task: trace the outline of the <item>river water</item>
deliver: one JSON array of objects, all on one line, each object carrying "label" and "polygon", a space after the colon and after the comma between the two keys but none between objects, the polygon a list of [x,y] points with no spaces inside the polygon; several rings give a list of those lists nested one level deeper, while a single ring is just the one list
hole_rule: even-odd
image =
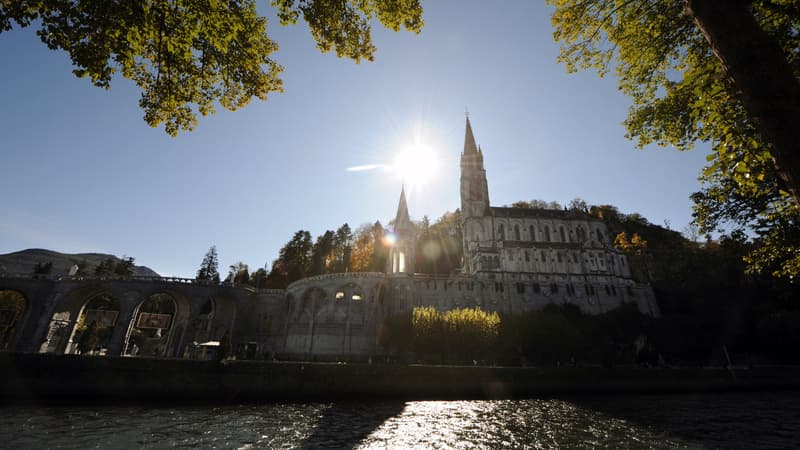
[{"label": "river water", "polygon": [[128,406],[106,407],[54,407],[8,406],[0,409],[0,448],[163,448],[167,447],[248,449],[253,448],[544,448],[606,447],[615,448],[795,448],[800,446],[800,394],[783,392],[653,396],[615,396],[487,401],[338,402],[330,403],[283,403],[213,407],[206,406],[156,407]]}]

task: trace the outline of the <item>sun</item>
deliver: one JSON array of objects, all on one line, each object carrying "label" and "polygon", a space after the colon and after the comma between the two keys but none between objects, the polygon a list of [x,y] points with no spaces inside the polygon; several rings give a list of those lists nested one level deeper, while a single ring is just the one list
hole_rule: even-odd
[{"label": "sun", "polygon": [[394,172],[398,175],[406,186],[412,189],[420,188],[433,179],[438,170],[438,163],[435,150],[430,146],[424,143],[417,142],[402,149],[396,156],[393,163]]}]

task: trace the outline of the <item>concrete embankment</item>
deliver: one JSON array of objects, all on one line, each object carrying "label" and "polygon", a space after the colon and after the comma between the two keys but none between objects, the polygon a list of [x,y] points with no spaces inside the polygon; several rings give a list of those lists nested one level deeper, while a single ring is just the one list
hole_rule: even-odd
[{"label": "concrete embankment", "polygon": [[173,359],[119,358],[14,354],[0,354],[0,369],[3,375],[0,385],[0,403],[89,402],[237,402],[285,400],[381,399],[481,399],[518,398],[555,395],[670,393],[770,390],[800,390],[800,367],[760,367],[730,371],[723,369],[652,369],[621,367],[611,369],[596,367],[495,367],[317,363],[242,361],[220,363]]}]

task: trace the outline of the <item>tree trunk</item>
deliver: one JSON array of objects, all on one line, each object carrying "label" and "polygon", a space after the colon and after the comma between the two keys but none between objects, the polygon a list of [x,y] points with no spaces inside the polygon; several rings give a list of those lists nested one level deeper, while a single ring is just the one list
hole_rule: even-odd
[{"label": "tree trunk", "polygon": [[749,9],[750,0],[684,0],[687,12],[708,41],[713,52],[720,61],[725,74],[734,87],[752,122],[768,146],[774,165],[781,180],[783,189],[790,193],[796,205],[800,207],[800,84],[776,40],[762,29]]}]

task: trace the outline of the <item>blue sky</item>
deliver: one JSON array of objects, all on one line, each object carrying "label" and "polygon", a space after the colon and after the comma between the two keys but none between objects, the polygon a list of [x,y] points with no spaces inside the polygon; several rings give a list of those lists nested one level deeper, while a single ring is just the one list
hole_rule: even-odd
[{"label": "blue sky", "polygon": [[73,76],[67,54],[48,50],[29,28],[0,34],[0,56],[3,62],[0,113],[0,254],[35,247],[72,253],[95,251],[132,256],[163,275],[193,277],[208,247],[217,245],[221,268],[240,260],[255,268],[272,261],[297,229],[308,229],[315,237],[346,222],[353,227],[379,219],[385,224],[395,213],[402,180],[383,170],[352,172],[346,168],[366,164],[390,164],[397,152],[418,136],[440,159],[435,178],[408,195],[409,209],[413,219],[428,215],[432,220],[459,207],[458,158],[463,145],[465,108],[469,109],[475,138],[484,151],[491,203],[496,206],[534,198],[565,203],[578,196],[593,204],[614,204],[624,212],[640,212],[652,222],[680,230],[692,220],[689,194],[699,188],[696,178],[703,166],[706,149],[683,153],[659,146],[636,151],[621,125],[631,101],[616,90],[616,79],[585,72],[570,75],[556,60],[558,49],[552,38],[549,9],[540,2],[439,1],[425,3],[425,26],[421,34],[387,32],[376,23],[372,33],[378,50],[375,62],[359,64],[318,52],[305,24],[280,28],[272,10],[258,3],[269,19],[268,32],[281,46],[275,57],[284,67],[284,91],[232,113],[223,110],[201,119],[196,130],[173,138],[143,122],[137,87],[119,76],[107,92]]}]

